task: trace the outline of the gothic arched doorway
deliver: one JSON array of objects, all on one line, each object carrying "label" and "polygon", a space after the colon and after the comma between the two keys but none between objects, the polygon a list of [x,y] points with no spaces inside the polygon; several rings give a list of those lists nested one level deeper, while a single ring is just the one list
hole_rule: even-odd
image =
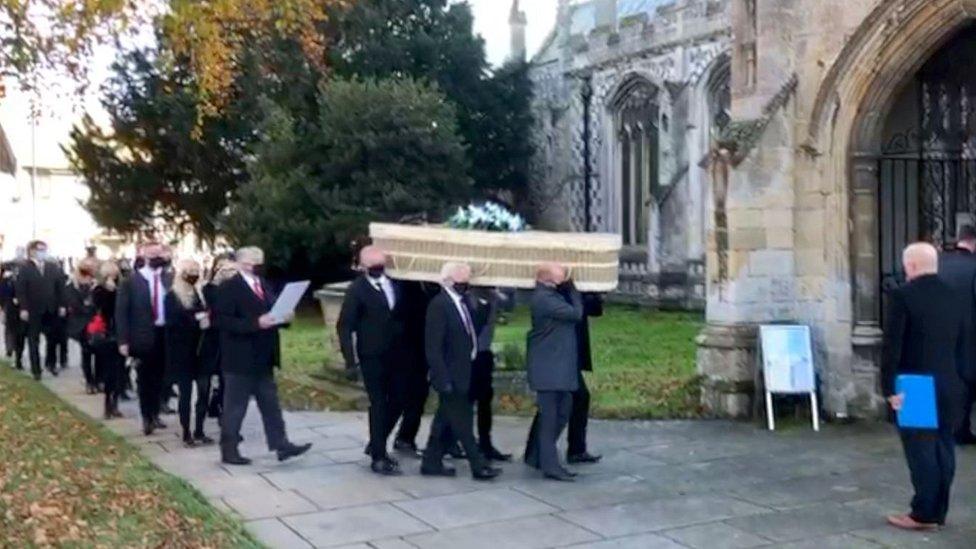
[{"label": "gothic arched doorway", "polygon": [[879,258],[882,289],[893,286],[902,280],[900,252],[910,242],[924,240],[941,247],[952,243],[960,225],[976,223],[976,73],[971,69],[976,63],[976,24],[960,31],[931,57],[900,90],[892,102],[883,127],[878,165],[879,239]]}]

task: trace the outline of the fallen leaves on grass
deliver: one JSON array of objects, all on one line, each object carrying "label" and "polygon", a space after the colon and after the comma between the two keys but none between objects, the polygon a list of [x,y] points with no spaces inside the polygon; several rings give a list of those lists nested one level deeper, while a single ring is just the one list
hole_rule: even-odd
[{"label": "fallen leaves on grass", "polygon": [[51,546],[209,548],[258,546],[243,531],[240,525],[211,508],[204,499],[181,481],[157,470],[122,440],[69,408],[43,387],[0,365],[0,482],[0,530],[4,547],[47,547]]}]

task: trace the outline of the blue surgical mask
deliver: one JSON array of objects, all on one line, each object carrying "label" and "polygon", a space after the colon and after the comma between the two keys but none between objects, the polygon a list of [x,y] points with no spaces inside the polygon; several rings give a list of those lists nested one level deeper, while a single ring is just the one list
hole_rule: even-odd
[{"label": "blue surgical mask", "polygon": [[43,262],[47,260],[48,256],[48,252],[45,250],[37,250],[34,252],[34,256],[37,261]]}]

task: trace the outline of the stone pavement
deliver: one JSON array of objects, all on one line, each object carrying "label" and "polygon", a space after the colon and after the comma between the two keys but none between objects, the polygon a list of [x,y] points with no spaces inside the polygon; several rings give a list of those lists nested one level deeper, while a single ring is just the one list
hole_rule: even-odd
[{"label": "stone pavement", "polygon": [[[299,412],[285,415],[289,433],[293,441],[314,443],[310,454],[280,465],[266,449],[258,413],[253,407],[246,420],[242,452],[256,460],[253,466],[236,468],[220,465],[217,447],[185,449],[176,436],[176,417],[168,416],[169,429],[147,438],[140,434],[135,403],[124,405],[125,418],[107,423],[162,469],[186,479],[218,507],[243,518],[249,529],[269,546],[284,548],[335,547],[362,549],[438,548],[505,549],[560,547],[599,549],[793,547],[797,548],[942,547],[976,547],[976,450],[961,450],[949,527],[935,534],[898,533],[884,524],[884,514],[905,510],[910,495],[908,476],[894,431],[885,425],[827,426],[819,435],[801,427],[771,434],[752,424],[715,421],[591,422],[590,445],[606,457],[601,464],[577,468],[581,475],[577,484],[547,482],[519,463],[507,464],[502,478],[490,484],[471,481],[463,464],[456,479],[430,479],[419,476],[417,461],[404,461],[405,476],[384,479],[369,473],[363,450],[367,426],[363,413]],[[84,395],[79,368],[74,366],[57,378],[45,377],[44,383],[72,404],[96,418],[101,418],[101,398]],[[498,446],[509,451],[519,449],[528,426],[525,419],[498,418],[496,428]],[[208,432],[215,437],[218,428],[211,421]]]}]

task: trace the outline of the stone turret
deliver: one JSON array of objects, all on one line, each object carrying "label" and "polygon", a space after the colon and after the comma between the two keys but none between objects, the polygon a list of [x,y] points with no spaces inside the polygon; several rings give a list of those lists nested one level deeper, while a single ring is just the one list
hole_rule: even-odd
[{"label": "stone turret", "polygon": [[520,9],[519,0],[513,0],[509,19],[510,31],[510,60],[515,61],[525,61],[526,57],[526,36],[527,18],[525,12]]}]

